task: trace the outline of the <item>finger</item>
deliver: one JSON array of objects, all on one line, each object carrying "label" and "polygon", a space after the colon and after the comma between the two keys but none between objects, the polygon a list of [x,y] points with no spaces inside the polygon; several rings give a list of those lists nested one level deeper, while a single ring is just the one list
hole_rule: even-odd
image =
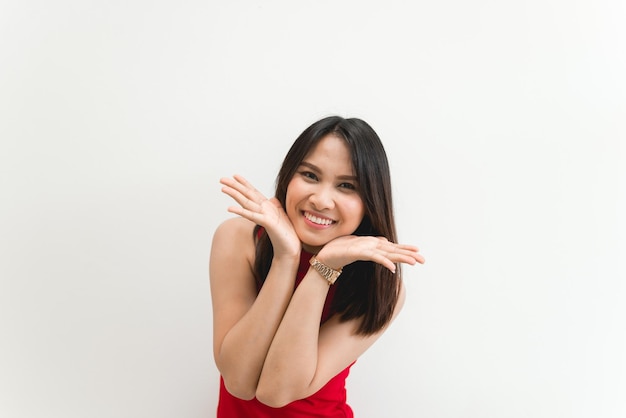
[{"label": "finger", "polygon": [[238,215],[251,221],[259,225],[263,225],[263,217],[260,213],[248,210],[241,207],[236,206],[232,206],[227,208],[228,212]]},{"label": "finger", "polygon": [[233,177],[238,183],[244,187],[244,189],[247,193],[246,195],[253,201],[258,204],[260,204],[267,200],[267,198],[247,180],[241,175],[234,175]]},{"label": "finger", "polygon": [[397,245],[397,244],[390,243],[387,245],[380,245],[378,248],[382,255],[390,260],[395,263],[403,263],[413,265],[417,263],[423,264],[425,260],[418,252],[414,250],[414,246]]},{"label": "finger", "polygon": [[243,207],[248,209],[252,208],[252,204],[255,203],[239,191],[229,186],[224,186],[221,191],[226,194],[235,200],[239,204]]},{"label": "finger", "polygon": [[375,262],[382,265],[387,268],[394,273],[396,272],[396,264],[402,264],[415,265],[416,262],[423,263],[423,257],[418,257],[418,259],[408,256],[401,255],[395,254],[385,254],[379,253],[371,256],[370,255],[370,259]]},{"label": "finger", "polygon": [[253,210],[260,210],[263,203],[268,200],[264,196],[257,192],[256,195],[247,188],[237,188],[237,184],[229,185],[222,186],[222,192],[223,192],[231,197],[239,203],[243,207]]},{"label": "finger", "polygon": [[234,174],[236,175],[233,175],[233,179],[249,188],[255,189],[253,185],[245,178],[242,176],[238,174]]},{"label": "finger", "polygon": [[413,247],[409,247],[400,245],[390,242],[378,242],[380,243],[375,247],[380,251],[391,254],[397,254],[408,255],[417,254]]},{"label": "finger", "polygon": [[417,262],[423,263],[425,261],[423,256],[419,255],[419,250],[416,246],[403,244],[398,244],[389,242],[387,245],[381,245],[380,248],[390,253],[397,254],[413,258]]},{"label": "finger", "polygon": [[389,245],[399,249],[416,252],[419,252],[419,248],[413,245],[395,243],[387,240],[383,237],[379,237],[379,245]]},{"label": "finger", "polygon": [[396,271],[396,267],[395,263],[388,258],[383,255],[384,254],[376,253],[378,254],[374,254],[370,257],[372,261],[377,263],[385,267],[391,271],[393,273],[397,272]]},{"label": "finger", "polygon": [[417,252],[404,249],[396,249],[390,252],[389,255],[394,261],[414,265],[416,262],[422,264],[426,261],[423,256]]},{"label": "finger", "polygon": [[262,203],[268,199],[260,192],[249,182],[243,177],[238,175],[234,175],[232,179],[230,178],[223,178],[219,181],[226,186],[238,191],[240,194],[250,201],[260,205]]},{"label": "finger", "polygon": [[419,253],[419,249],[417,247],[413,246],[409,246],[403,245],[398,248],[397,251],[398,254],[402,254],[403,256],[407,256],[412,258],[417,262],[421,264],[425,263],[425,258]]},{"label": "finger", "polygon": [[402,258],[402,262],[408,262],[404,260],[411,260],[413,261],[409,264],[415,264],[415,262],[417,262],[423,264],[425,261],[424,257],[420,254],[416,252],[412,251],[408,251],[402,250],[404,251],[398,251],[393,253]]},{"label": "finger", "polygon": [[401,244],[394,244],[399,248],[415,252],[419,252],[419,248],[413,245]]},{"label": "finger", "polygon": [[414,265],[419,262],[419,263],[423,263],[423,259],[420,255],[420,257],[410,256],[404,255],[394,254],[387,257],[391,260],[396,263],[401,263],[405,264]]}]

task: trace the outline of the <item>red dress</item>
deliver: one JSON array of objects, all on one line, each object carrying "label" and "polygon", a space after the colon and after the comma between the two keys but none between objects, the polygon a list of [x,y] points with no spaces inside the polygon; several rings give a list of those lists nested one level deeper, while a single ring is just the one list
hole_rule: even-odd
[{"label": "red dress", "polygon": [[[350,365],[334,377],[317,392],[307,398],[295,401],[281,408],[273,408],[263,404],[255,398],[251,400],[243,400],[235,397],[226,390],[222,376],[220,378],[220,384],[219,401],[217,409],[217,418],[312,418],[317,417],[322,418],[353,418],[353,412],[346,402],[346,395],[345,382],[349,373]],[[300,284],[309,267],[309,259],[313,255],[302,251],[294,289]],[[331,286],[326,299],[321,319],[321,324],[332,316],[331,304],[336,288]]]}]

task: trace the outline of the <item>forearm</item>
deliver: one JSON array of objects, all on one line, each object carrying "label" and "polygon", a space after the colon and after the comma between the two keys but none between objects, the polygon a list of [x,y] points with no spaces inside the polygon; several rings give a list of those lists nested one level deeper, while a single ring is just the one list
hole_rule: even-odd
[{"label": "forearm", "polygon": [[256,396],[263,401],[273,406],[279,406],[297,398],[307,391],[316,373],[318,361],[318,339],[320,328],[320,319],[329,287],[326,281],[313,270],[309,270],[294,294],[284,315],[269,349],[262,371]]},{"label": "forearm", "polygon": [[298,260],[287,259],[285,260],[274,260],[263,286],[254,302],[248,311],[230,330],[225,336],[221,345],[216,361],[219,369],[230,392],[236,396],[246,399],[254,397],[261,372],[270,346],[283,317],[293,293],[294,280],[297,270]]}]

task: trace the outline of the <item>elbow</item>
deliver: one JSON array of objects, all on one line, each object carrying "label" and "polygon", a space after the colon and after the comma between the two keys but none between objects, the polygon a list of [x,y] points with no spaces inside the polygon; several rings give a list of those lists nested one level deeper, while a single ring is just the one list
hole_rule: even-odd
[{"label": "elbow", "polygon": [[255,397],[258,381],[258,377],[246,370],[236,367],[228,367],[228,363],[221,363],[216,359],[216,363],[226,390],[231,395],[242,400],[250,400]]},{"label": "elbow", "polygon": [[277,388],[268,387],[268,385],[258,385],[256,392],[256,397],[258,401],[270,407],[275,408],[279,408],[283,407],[292,402],[298,399],[291,394]]},{"label": "elbow", "polygon": [[249,385],[238,382],[231,379],[227,379],[223,377],[224,381],[224,385],[227,391],[233,396],[242,400],[251,400],[255,397],[256,393],[256,388]]},{"label": "elbow", "polygon": [[302,374],[291,376],[283,374],[278,374],[274,375],[264,370],[259,379],[256,389],[256,399],[264,405],[274,408],[281,408],[295,401],[303,399],[309,396],[315,392],[305,381]]},{"label": "elbow", "polygon": [[287,405],[292,401],[284,397],[277,396],[276,394],[269,394],[257,391],[256,396],[257,400],[261,403],[272,408],[281,408]]}]

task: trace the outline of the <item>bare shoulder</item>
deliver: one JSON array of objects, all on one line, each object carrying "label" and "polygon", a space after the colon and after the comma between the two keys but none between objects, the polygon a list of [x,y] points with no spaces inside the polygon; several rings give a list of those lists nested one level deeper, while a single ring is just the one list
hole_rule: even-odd
[{"label": "bare shoulder", "polygon": [[215,235],[226,233],[226,234],[239,233],[249,233],[249,237],[252,237],[252,233],[256,224],[244,218],[240,217],[233,217],[228,219],[227,219],[220,224],[215,231]]},{"label": "bare shoulder", "polygon": [[210,260],[211,265],[218,265],[234,267],[236,265],[240,265],[245,264],[247,268],[251,269],[254,262],[255,253],[254,230],[255,224],[246,219],[238,217],[234,217],[223,221],[215,230],[212,241]]},{"label": "bare shoulder", "polygon": [[232,218],[226,220],[219,225],[215,231],[211,245],[211,253],[209,261],[209,274],[211,283],[236,280],[250,288],[254,283],[254,275],[253,270],[255,254],[254,225],[255,224],[244,218]]}]

